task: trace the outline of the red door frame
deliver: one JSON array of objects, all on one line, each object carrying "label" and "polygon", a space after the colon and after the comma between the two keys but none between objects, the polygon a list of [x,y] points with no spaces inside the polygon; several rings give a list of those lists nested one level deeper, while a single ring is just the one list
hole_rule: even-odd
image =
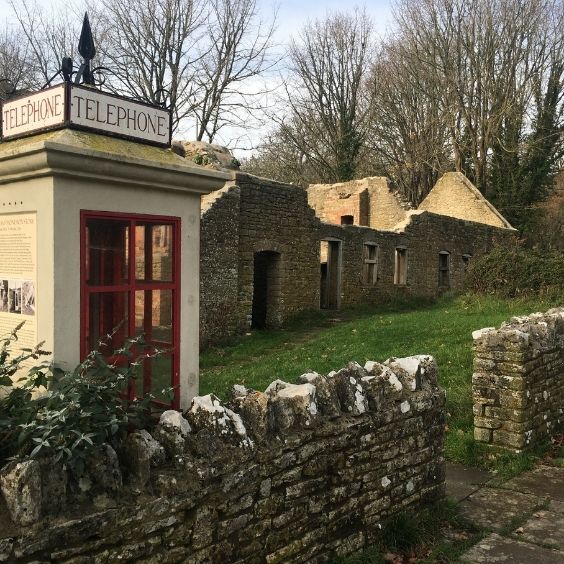
[{"label": "red door frame", "polygon": [[[128,336],[135,335],[135,292],[149,290],[172,290],[172,366],[171,385],[175,391],[172,403],[169,407],[180,409],[180,325],[181,271],[180,267],[181,247],[181,221],[179,217],[142,214],[129,214],[90,210],[80,210],[80,217],[80,356],[83,361],[89,353],[87,342],[87,329],[89,322],[89,294],[107,292],[127,292],[128,306]],[[89,219],[111,219],[129,222],[129,243],[128,254],[129,258],[128,273],[128,280],[122,284],[112,285],[99,285],[87,286],[87,257],[86,224]],[[168,224],[172,226],[173,247],[172,274],[172,282],[137,282],[135,274],[135,225],[141,223]],[[150,377],[145,369],[144,374],[144,392],[150,387]],[[162,402],[154,401],[159,406],[168,406]],[[130,399],[133,393],[130,389]]]}]

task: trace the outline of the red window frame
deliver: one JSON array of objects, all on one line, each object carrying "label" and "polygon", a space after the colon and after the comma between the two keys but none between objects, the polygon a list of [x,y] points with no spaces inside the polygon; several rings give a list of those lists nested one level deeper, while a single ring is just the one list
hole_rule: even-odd
[{"label": "red window frame", "polygon": [[[174,397],[170,405],[155,399],[155,406],[179,409],[180,399],[180,276],[181,221],[179,217],[142,214],[128,214],[112,212],[80,210],[80,290],[81,294],[80,327],[80,351],[81,359],[85,359],[90,352],[87,340],[89,332],[89,310],[90,296],[95,293],[120,292],[127,293],[128,313],[127,336],[135,336],[135,300],[136,292],[150,290],[172,290],[172,346],[151,339],[151,335],[147,335],[147,342],[151,345],[164,346],[170,353],[172,370],[171,385],[174,389]],[[87,222],[91,219],[99,219],[114,220],[129,223],[128,258],[128,272],[127,281],[117,284],[106,285],[102,284],[94,285],[86,283],[88,278],[87,267]],[[140,281],[136,279],[135,226],[147,223],[158,225],[171,225],[173,238],[172,253],[172,278],[171,282],[155,281]],[[143,373],[143,390],[146,394],[151,388],[151,373],[150,362],[145,362]],[[136,395],[134,386],[129,386],[128,399],[133,400]],[[145,301],[145,319],[149,312]],[[153,268],[149,261],[146,270]],[[152,252],[147,254],[152,260]]]}]

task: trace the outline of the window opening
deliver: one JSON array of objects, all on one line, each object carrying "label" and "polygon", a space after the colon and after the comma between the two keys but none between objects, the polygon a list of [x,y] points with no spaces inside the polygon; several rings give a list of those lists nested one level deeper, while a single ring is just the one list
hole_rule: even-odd
[{"label": "window opening", "polygon": [[371,243],[365,243],[363,247],[363,283],[367,285],[375,285],[377,281],[377,275],[378,253],[379,249],[378,245]]},{"label": "window opening", "polygon": [[341,222],[340,220],[341,225],[353,225],[354,223],[354,216],[352,215],[344,215],[342,216],[341,217]]},{"label": "window opening", "polygon": [[464,272],[466,272],[469,266],[470,261],[472,257],[472,255],[470,254],[463,254],[462,257]]},{"label": "window opening", "polygon": [[394,284],[399,285],[407,285],[407,249],[403,247],[397,247],[395,250],[395,263]]},{"label": "window opening", "polygon": [[441,251],[439,254],[439,287],[444,288],[448,288],[450,283],[449,275],[450,265],[450,254],[446,251]]},{"label": "window opening", "polygon": [[[82,263],[81,275],[81,357],[85,358],[91,350],[98,350],[107,357],[123,346],[128,337],[143,335],[148,349],[143,352],[166,351],[161,355],[143,362],[143,373],[129,389],[129,400],[150,393],[154,395],[156,406],[179,407],[179,360],[180,248],[180,219],[159,216],[127,215],[99,212],[81,212]],[[175,388],[175,396],[172,402],[162,394],[163,388]]]}]

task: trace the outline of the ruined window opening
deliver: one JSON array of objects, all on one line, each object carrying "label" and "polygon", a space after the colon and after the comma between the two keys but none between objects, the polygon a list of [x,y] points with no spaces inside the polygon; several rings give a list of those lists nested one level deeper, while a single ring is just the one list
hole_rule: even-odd
[{"label": "ruined window opening", "polygon": [[363,283],[367,285],[375,285],[377,281],[377,270],[379,246],[373,243],[365,243],[363,247],[363,276],[362,274]]},{"label": "ruined window opening", "polygon": [[397,247],[395,250],[395,262],[394,285],[407,285],[407,249],[404,247]]},{"label": "ruined window opening", "polygon": [[261,251],[254,254],[253,291],[252,314],[252,328],[261,329],[275,327],[279,325],[280,319],[279,305],[281,289],[280,272],[280,253],[272,251]]},{"label": "ruined window opening", "polygon": [[[132,214],[128,215],[105,212],[82,212],[81,218],[81,358],[85,358],[91,350],[98,350],[113,362],[122,363],[135,361],[135,357],[128,359],[115,357],[112,353],[122,347],[128,338],[143,335],[147,348],[137,353],[143,355],[165,350],[163,355],[145,361],[139,379],[130,385],[127,396],[131,400],[151,393],[155,398],[154,403],[157,408],[172,407],[177,409],[179,405],[180,281],[180,218]],[[172,401],[161,390],[172,387],[176,390]]]},{"label": "ruined window opening", "polygon": [[472,257],[472,255],[470,254],[464,254],[463,253],[462,258],[464,270],[465,273],[468,269],[470,261]]},{"label": "ruined window opening", "polygon": [[320,309],[337,309],[340,307],[341,265],[341,246],[342,242],[339,240],[324,240],[320,242]]},{"label": "ruined window opening", "polygon": [[354,223],[354,216],[352,215],[344,215],[342,216],[341,217],[341,222],[340,220],[341,225],[353,225]]},{"label": "ruined window opening", "polygon": [[439,254],[439,287],[444,288],[448,288],[450,284],[450,253],[446,251],[441,251]]}]

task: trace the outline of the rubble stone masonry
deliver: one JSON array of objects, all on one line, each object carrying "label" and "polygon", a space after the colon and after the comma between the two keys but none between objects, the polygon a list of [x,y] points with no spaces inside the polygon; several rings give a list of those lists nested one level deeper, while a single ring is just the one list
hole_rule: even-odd
[{"label": "rubble stone masonry", "polygon": [[[0,562],[59,562],[68,563],[123,562],[165,563],[228,562],[328,562],[333,556],[350,554],[377,541],[383,521],[404,508],[415,508],[444,496],[444,392],[437,386],[435,361],[427,355],[368,362],[362,367],[355,363],[326,376],[313,373],[303,374],[295,385],[276,380],[263,393],[236,386],[227,405],[212,395],[194,398],[188,413],[166,411],[151,434],[144,430],[133,433],[117,453],[107,444],[94,453],[79,481],[59,466],[33,460],[10,464],[0,471],[0,483],[5,502],[0,502]],[[4,521],[8,510],[12,520]]]},{"label": "rubble stone masonry", "polygon": [[[320,309],[325,278],[331,269],[327,261],[327,252],[321,254],[321,242],[330,240],[337,259],[332,271],[330,308],[381,302],[393,297],[412,296],[434,297],[448,290],[463,290],[468,262],[488,252],[495,243],[509,243],[515,230],[489,223],[490,205],[462,180],[455,184],[463,196],[471,198],[477,208],[482,209],[485,220],[481,222],[442,215],[431,210],[409,210],[391,190],[386,179],[372,178],[335,185],[315,185],[306,191],[298,187],[242,173],[234,173],[234,179],[223,189],[203,198],[201,219],[200,298],[200,317],[201,345],[205,346],[245,331],[252,325],[257,304],[267,311],[264,327],[277,327],[299,312]],[[405,249],[407,275],[405,283],[395,284],[396,248]],[[377,245],[375,276],[366,279],[366,245]],[[255,292],[255,283],[262,284],[255,274],[261,268],[266,270],[263,293]],[[448,271],[440,279],[440,253],[446,253]],[[354,225],[339,225],[341,215],[353,216]]]},{"label": "rubble stone masonry", "polygon": [[537,313],[526,317],[514,317],[498,329],[487,328],[474,332],[474,361],[473,392],[475,436],[476,440],[496,446],[517,450],[525,449],[548,438],[564,426],[564,308],[555,308],[544,314]]}]

